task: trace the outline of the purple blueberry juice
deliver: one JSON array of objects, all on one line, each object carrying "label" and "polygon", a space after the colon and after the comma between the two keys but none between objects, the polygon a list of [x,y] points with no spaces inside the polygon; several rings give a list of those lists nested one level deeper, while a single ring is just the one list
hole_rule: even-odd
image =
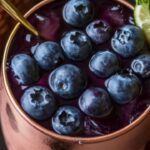
[{"label": "purple blueberry juice", "polygon": [[[114,1],[107,0],[103,1],[93,0],[70,0],[70,2],[65,0],[55,1],[41,8],[29,17],[29,21],[34,25],[44,38],[38,38],[29,33],[25,28],[21,27],[17,33],[10,50],[9,57],[9,67],[7,71],[11,90],[18,102],[27,114],[42,126],[59,134],[84,137],[92,137],[105,135],[118,130],[130,124],[141,115],[150,104],[150,96],[149,85],[150,81],[148,72],[150,71],[150,62],[146,58],[150,55],[145,51],[146,43],[142,31],[134,25],[133,15],[133,11]],[[139,45],[134,42],[140,40]],[[147,66],[140,65],[146,62]]]}]

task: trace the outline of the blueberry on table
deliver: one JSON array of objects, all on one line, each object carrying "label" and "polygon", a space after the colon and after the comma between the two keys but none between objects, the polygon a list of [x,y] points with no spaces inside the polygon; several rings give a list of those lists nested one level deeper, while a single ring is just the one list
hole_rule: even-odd
[{"label": "blueberry on table", "polygon": [[105,42],[110,38],[111,34],[111,29],[110,25],[106,22],[102,20],[98,20],[94,21],[87,26],[86,31],[87,34],[92,40],[94,42],[97,44],[101,44]]},{"label": "blueberry on table", "polygon": [[126,25],[116,31],[111,41],[111,44],[114,51],[120,55],[125,58],[133,57],[134,56],[140,52],[144,46],[145,42],[145,39],[143,31],[139,27],[132,25]]},{"label": "blueberry on table", "polygon": [[92,46],[91,42],[89,38],[84,32],[80,31],[76,30],[78,31],[73,31],[69,32],[66,34],[65,35],[61,40],[61,45],[63,49],[65,55],[70,59],[76,61],[80,61],[85,59],[86,58],[91,54],[92,50]]},{"label": "blueberry on table", "polygon": [[92,72],[96,75],[101,78],[106,78],[115,73],[119,70],[119,62],[117,56],[113,53],[107,50],[108,51],[101,51],[96,53],[91,59],[89,63],[89,67]]},{"label": "blueberry on table", "polygon": [[48,89],[44,87],[40,86],[34,86],[26,90],[21,98],[21,105],[23,109],[28,115],[37,120],[43,120],[47,119],[52,116],[55,111],[57,107],[57,104],[55,99],[51,91]]},{"label": "blueberry on table", "polygon": [[63,17],[66,22],[67,23],[73,26],[77,27],[81,27],[85,25],[92,19],[93,15],[93,10],[92,5],[90,1],[91,0],[69,0],[65,5],[63,9]]},{"label": "blueberry on table", "polygon": [[32,57],[26,54],[21,53],[23,54],[18,54],[16,55],[12,58],[10,66],[14,74],[15,79],[17,80],[19,84],[23,85],[30,84],[38,80],[39,78],[39,70],[38,66],[35,61]]},{"label": "blueberry on table", "polygon": [[117,74],[110,77],[110,78],[105,81],[105,85],[110,95],[115,102],[119,104],[125,104],[132,101],[133,100],[139,96],[141,92],[142,88],[141,82],[140,81],[135,75],[125,74]]},{"label": "blueberry on table", "polygon": [[113,106],[110,98],[108,94],[104,89],[96,87],[92,87],[88,89],[80,96],[79,101],[79,106],[82,111],[87,115],[92,117],[101,118],[106,117],[111,114],[112,110],[113,110]]},{"label": "blueberry on table", "polygon": [[61,47],[56,42],[52,42],[48,41],[49,42],[44,42],[42,43],[35,49],[34,54],[33,53],[35,59],[40,67],[45,70],[52,70],[54,68],[63,61],[64,57],[63,56]]},{"label": "blueberry on table", "polygon": [[70,106],[62,106],[64,107],[60,107],[52,118],[52,126],[55,131],[60,134],[65,135],[77,135],[83,128],[83,121],[81,113],[76,107]]},{"label": "blueberry on table", "polygon": [[143,78],[149,78],[150,76],[150,55],[148,54],[145,54],[141,55],[133,60],[131,66],[132,70],[137,74],[141,76]]},{"label": "blueberry on table", "polygon": [[59,95],[60,96],[66,99],[71,99],[77,97],[83,91],[86,86],[87,83],[86,78],[83,73],[79,68],[74,65],[68,64],[61,66],[53,71],[50,75],[49,78],[49,86],[51,87],[52,91]]}]

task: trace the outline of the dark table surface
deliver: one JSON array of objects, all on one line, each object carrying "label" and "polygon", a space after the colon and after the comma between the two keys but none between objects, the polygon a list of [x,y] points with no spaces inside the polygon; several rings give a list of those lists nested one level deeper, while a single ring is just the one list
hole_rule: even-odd
[{"label": "dark table surface", "polygon": [[4,141],[1,130],[0,131],[0,150],[7,150],[7,147],[6,149]]}]

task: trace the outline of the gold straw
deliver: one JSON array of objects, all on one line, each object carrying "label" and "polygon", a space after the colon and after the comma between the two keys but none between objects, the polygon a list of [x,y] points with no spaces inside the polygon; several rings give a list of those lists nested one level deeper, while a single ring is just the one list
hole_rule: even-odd
[{"label": "gold straw", "polygon": [[10,0],[0,0],[0,4],[5,11],[16,20],[18,21],[30,31],[34,34],[34,35],[39,36],[39,34],[37,30],[26,20],[28,19],[25,19],[18,9],[14,6]]}]

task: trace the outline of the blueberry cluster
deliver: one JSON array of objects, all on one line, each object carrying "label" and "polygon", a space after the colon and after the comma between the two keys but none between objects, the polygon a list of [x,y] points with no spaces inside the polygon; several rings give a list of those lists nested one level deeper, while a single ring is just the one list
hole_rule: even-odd
[{"label": "blueberry cluster", "polygon": [[[113,103],[121,104],[125,104],[130,102],[140,95],[142,91],[142,84],[139,78],[146,78],[150,77],[150,55],[146,54],[140,55],[145,43],[144,35],[141,29],[133,25],[126,25],[118,29],[112,36],[112,28],[105,20],[96,20],[89,22],[93,19],[94,11],[90,0],[69,0],[65,5],[63,9],[63,17],[65,22],[70,25],[78,28],[65,34],[60,41],[60,44],[55,42],[49,41],[41,43],[35,50],[31,56],[26,54],[18,54],[13,57],[11,61],[11,66],[15,79],[22,85],[29,85],[39,80],[40,76],[39,70],[43,70],[50,71],[48,82],[50,89],[42,86],[33,86],[25,90],[21,98],[21,105],[24,111],[36,120],[44,120],[51,117],[51,123],[53,128],[57,133],[65,135],[76,135],[83,130],[83,115],[81,111],[88,116],[96,118],[103,118],[108,116],[114,111]],[[99,87],[88,87],[88,79],[82,69],[73,64],[61,64],[66,58],[75,62],[83,61],[91,56],[89,63],[89,69],[93,75],[94,75],[105,80],[105,88]],[[122,69],[119,60],[120,56],[123,59],[133,58],[131,65],[132,73],[120,73]],[[54,94],[67,101],[74,99],[78,99],[79,108],[72,106],[63,106],[59,107]],[[113,48],[114,52],[108,49],[106,50],[99,50],[93,55],[94,51],[93,44],[97,45],[102,44],[109,40],[112,37],[111,42],[112,50]],[[84,31],[80,30],[84,28]]]}]

